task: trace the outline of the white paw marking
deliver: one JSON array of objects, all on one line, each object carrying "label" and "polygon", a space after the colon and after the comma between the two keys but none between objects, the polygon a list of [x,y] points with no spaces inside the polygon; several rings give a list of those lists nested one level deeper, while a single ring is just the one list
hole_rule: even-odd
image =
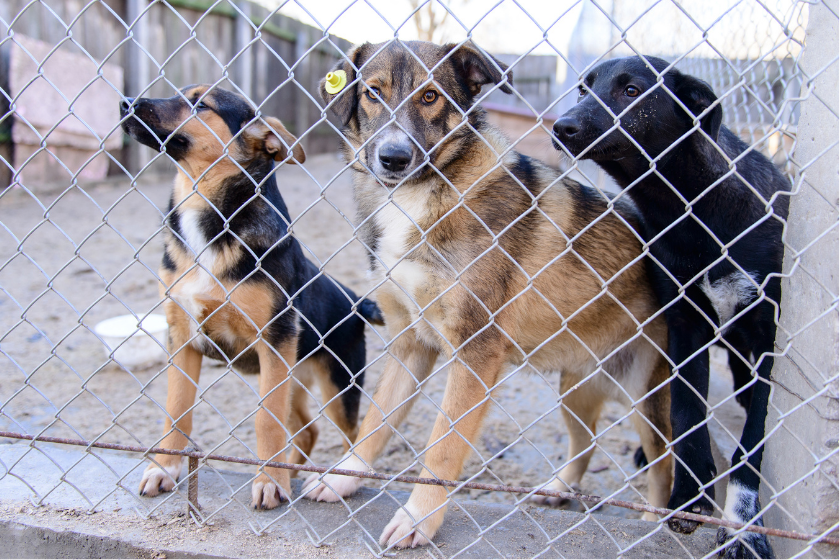
[{"label": "white paw marking", "polygon": [[380,545],[384,547],[411,548],[428,544],[436,532],[436,528],[429,527],[431,518],[424,520],[415,528],[413,523],[422,518],[409,503],[399,509],[384,530],[380,538]]},{"label": "white paw marking", "polygon": [[256,509],[262,509],[269,510],[278,507],[282,501],[290,501],[290,497],[286,491],[279,485],[272,481],[266,481],[257,479],[252,485],[252,506]]},{"label": "white paw marking", "polygon": [[[767,536],[755,533],[743,532],[735,538],[737,531],[720,526],[716,539],[718,546],[725,546],[720,552],[719,557],[726,558],[739,558],[752,557],[756,555],[760,558],[775,558],[773,551]],[[761,508],[757,492],[736,482],[730,481],[727,487],[727,496],[723,518],[740,523],[748,523],[758,515]],[[751,522],[758,526],[763,526],[763,520],[759,517]]]},{"label": "white paw marking", "polygon": [[139,493],[144,496],[153,497],[162,492],[168,492],[172,491],[180,475],[182,464],[180,460],[176,465],[169,466],[162,468],[154,464],[149,464],[143,474],[139,488]]},{"label": "white paw marking", "polygon": [[[568,505],[571,502],[568,499],[550,496],[536,495],[532,495],[529,499],[529,501],[537,505],[548,507],[560,507]],[[570,487],[556,477],[545,487],[546,490],[562,492],[580,492],[581,490],[574,482]]]},{"label": "white paw marking", "polygon": [[727,494],[724,512],[724,517],[729,520],[741,523],[746,523],[758,513],[757,507],[758,501],[758,496],[756,492],[743,486],[736,482],[730,481],[727,487]]},{"label": "white paw marking", "polygon": [[[301,494],[308,499],[316,501],[336,502],[355,493],[362,485],[362,479],[334,474],[328,474],[319,481],[320,474],[312,473],[305,482]],[[351,455],[340,462],[335,468],[364,471],[370,470],[356,455]]]}]

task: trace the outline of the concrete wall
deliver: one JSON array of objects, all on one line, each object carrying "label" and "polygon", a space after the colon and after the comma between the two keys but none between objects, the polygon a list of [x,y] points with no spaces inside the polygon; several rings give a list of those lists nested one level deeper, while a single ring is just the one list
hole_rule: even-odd
[{"label": "concrete wall", "polygon": [[[769,504],[774,492],[778,494],[778,502],[764,518],[768,526],[819,533],[838,523],[838,335],[837,295],[838,291],[838,61],[838,0],[827,0],[826,5],[811,6],[802,69],[813,79],[803,87],[803,103],[794,158],[799,169],[786,234],[785,273],[791,275],[784,279],[780,326],[777,336],[777,351],[786,355],[776,360],[773,373],[774,387],[766,428],[771,435],[765,448],[763,469],[762,504]],[[788,557],[804,549],[801,542],[777,539],[773,543],[778,557]],[[818,551],[828,557],[837,557],[837,548]]]}]

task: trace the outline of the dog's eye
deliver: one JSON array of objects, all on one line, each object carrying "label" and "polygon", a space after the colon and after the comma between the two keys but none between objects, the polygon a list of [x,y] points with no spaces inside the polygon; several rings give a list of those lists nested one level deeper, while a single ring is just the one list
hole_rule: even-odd
[{"label": "dog's eye", "polygon": [[579,97],[581,97],[585,96],[587,92],[584,86],[580,86],[579,85],[578,90]]},{"label": "dog's eye", "polygon": [[629,97],[634,98],[640,95],[641,91],[640,89],[634,86],[630,85],[625,88],[624,93],[625,95]]},{"label": "dog's eye", "polygon": [[365,93],[369,99],[373,100],[377,100],[377,98],[380,94],[380,90],[378,88],[374,87],[368,87],[368,88]]},{"label": "dog's eye", "polygon": [[429,104],[431,104],[435,102],[438,97],[438,93],[432,90],[431,90],[424,92],[423,99],[424,103]]},{"label": "dog's eye", "polygon": [[205,101],[196,101],[198,102],[194,103],[194,108],[197,110],[209,109],[209,105],[208,107],[204,102]]}]

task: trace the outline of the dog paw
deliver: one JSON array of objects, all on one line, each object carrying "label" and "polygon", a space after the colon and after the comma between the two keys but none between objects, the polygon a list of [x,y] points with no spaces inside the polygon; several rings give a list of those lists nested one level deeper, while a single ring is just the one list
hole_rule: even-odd
[{"label": "dog paw", "polygon": [[[766,535],[744,531],[736,536],[732,529],[720,527],[717,534],[717,547],[724,547],[718,554],[718,558],[776,558]],[[756,526],[763,526],[763,519],[759,515],[761,508],[758,493],[754,490],[740,484],[736,481],[730,480],[727,489],[727,497],[724,512],[724,518],[733,521],[746,524],[751,523]]]},{"label": "dog paw", "polygon": [[659,520],[659,516],[653,513],[649,512],[645,512],[642,516],[641,519],[644,521],[652,522],[656,522]]},{"label": "dog paw", "polygon": [[139,493],[141,496],[154,497],[163,492],[169,492],[173,490],[180,475],[181,467],[180,459],[176,465],[164,465],[163,468],[153,463],[148,465],[143,474],[139,487]]},{"label": "dog paw", "polygon": [[345,476],[330,474],[324,476],[322,480],[318,479],[320,475],[314,472],[305,482],[301,493],[308,499],[315,501],[336,502],[355,493],[362,485],[362,479]]},{"label": "dog paw", "polygon": [[717,547],[726,546],[718,552],[718,558],[737,559],[750,559],[755,558],[770,559],[775,558],[774,553],[766,536],[761,534],[746,532],[741,533],[736,539],[733,530],[725,527],[720,527],[717,533],[716,542]]},{"label": "dog paw", "polygon": [[[704,496],[695,501],[691,505],[685,506],[678,505],[674,506],[672,503],[674,499],[673,496],[667,508],[689,512],[696,514],[709,516],[713,514],[713,505],[709,499]],[[702,524],[701,522],[673,517],[668,520],[668,525],[669,529],[676,533],[685,534],[691,534]]]},{"label": "dog paw", "polygon": [[[362,479],[358,478],[333,474],[324,475],[319,481],[320,474],[314,472],[304,482],[301,494],[308,499],[316,501],[336,502],[355,493],[362,485]],[[370,470],[358,457],[352,455],[342,460],[335,468],[350,470],[366,471]]]},{"label": "dog paw", "polygon": [[[379,542],[382,547],[393,547],[401,549],[412,548],[429,544],[433,538],[442,521],[443,511],[438,511],[426,518],[414,507],[410,503],[398,510],[381,535]],[[419,523],[415,527],[415,523],[422,519]]]},{"label": "dog paw", "polygon": [[273,480],[265,474],[260,474],[252,485],[252,497],[251,504],[254,509],[270,510],[276,508],[284,501],[290,501],[291,492],[290,488],[285,488],[277,481]]},{"label": "dog paw", "polygon": [[[528,499],[532,504],[548,507],[567,509],[577,502],[569,499],[550,496],[537,495],[533,495]],[[556,478],[544,488],[547,490],[562,492],[581,492],[581,488],[574,483],[569,486]]]}]

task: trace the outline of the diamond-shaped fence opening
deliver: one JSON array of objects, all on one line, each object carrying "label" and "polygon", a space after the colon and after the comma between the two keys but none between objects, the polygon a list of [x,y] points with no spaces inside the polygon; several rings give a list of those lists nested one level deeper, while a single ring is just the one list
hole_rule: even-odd
[{"label": "diamond-shaped fence opening", "polygon": [[[167,532],[174,523],[218,534],[244,528],[302,554],[331,545],[345,555],[391,555],[418,545],[434,556],[837,556],[838,266],[838,58],[836,1],[704,2],[589,0],[560,2],[221,0],[11,0],[0,5],[0,410],[2,511],[28,512],[25,500],[47,511],[111,514],[112,526],[157,519],[153,550],[177,549]],[[201,544],[209,532],[195,536],[192,551],[219,553]]]}]

